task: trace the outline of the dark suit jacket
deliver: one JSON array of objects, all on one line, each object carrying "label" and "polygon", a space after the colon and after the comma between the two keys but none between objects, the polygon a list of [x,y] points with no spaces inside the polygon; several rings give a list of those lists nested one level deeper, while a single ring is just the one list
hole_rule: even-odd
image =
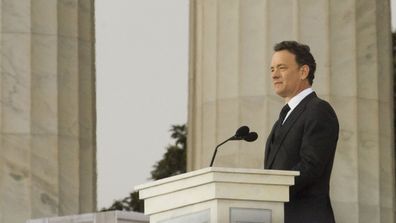
[{"label": "dark suit jacket", "polygon": [[296,177],[295,184],[290,190],[290,202],[285,203],[285,223],[335,223],[329,195],[329,183],[339,131],[339,124],[335,113],[329,103],[318,98],[314,92],[303,99],[291,113],[278,132],[277,136],[273,140],[274,130],[278,123],[275,123],[273,128],[267,140],[265,152],[265,169],[290,170],[300,171],[300,176]]}]

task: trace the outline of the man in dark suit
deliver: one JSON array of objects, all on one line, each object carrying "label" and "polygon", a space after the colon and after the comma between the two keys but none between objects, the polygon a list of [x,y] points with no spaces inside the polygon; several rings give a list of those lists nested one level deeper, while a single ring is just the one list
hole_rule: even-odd
[{"label": "man in dark suit", "polygon": [[275,92],[285,100],[286,104],[282,110],[279,118],[275,123],[267,140],[265,151],[265,169],[290,170],[300,171],[300,176],[296,177],[294,186],[290,187],[290,202],[285,203],[285,223],[335,223],[334,216],[329,197],[329,183],[339,131],[339,124],[335,113],[329,103],[317,97],[311,87],[313,82],[316,64],[308,46],[294,41],[284,41],[275,45],[271,63],[271,76]]}]

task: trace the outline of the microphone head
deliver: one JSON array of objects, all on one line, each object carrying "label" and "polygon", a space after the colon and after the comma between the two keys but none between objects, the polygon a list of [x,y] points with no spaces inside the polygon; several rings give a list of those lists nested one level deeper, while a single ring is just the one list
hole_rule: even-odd
[{"label": "microphone head", "polygon": [[243,126],[239,128],[238,129],[236,132],[234,137],[238,138],[242,138],[247,135],[248,135],[250,130],[249,131],[249,127],[245,126]]},{"label": "microphone head", "polygon": [[245,136],[244,137],[243,139],[248,142],[252,142],[256,140],[258,138],[258,134],[255,132],[251,132],[249,133]]}]

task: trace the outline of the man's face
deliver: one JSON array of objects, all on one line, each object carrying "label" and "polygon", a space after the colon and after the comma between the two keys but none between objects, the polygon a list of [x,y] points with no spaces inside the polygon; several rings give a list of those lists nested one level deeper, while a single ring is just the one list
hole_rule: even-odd
[{"label": "man's face", "polygon": [[273,53],[271,64],[271,74],[274,91],[280,96],[283,97],[286,101],[290,101],[289,100],[307,87],[308,80],[306,79],[308,74],[309,69],[307,65],[301,66],[298,65],[295,59],[295,55],[286,50],[282,50]]}]

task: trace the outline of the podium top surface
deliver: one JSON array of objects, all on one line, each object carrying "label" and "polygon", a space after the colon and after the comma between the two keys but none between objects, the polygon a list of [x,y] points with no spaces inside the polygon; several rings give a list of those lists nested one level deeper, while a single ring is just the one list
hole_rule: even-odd
[{"label": "podium top surface", "polygon": [[170,177],[155,181],[136,186],[134,189],[137,190],[141,190],[166,184],[178,181],[185,179],[193,178],[198,176],[212,173],[215,174],[224,174],[245,175],[253,176],[280,177],[286,177],[290,178],[291,176],[294,180],[294,176],[298,176],[300,172],[296,171],[275,170],[261,169],[249,169],[237,168],[215,167],[208,167],[205,168]]}]

